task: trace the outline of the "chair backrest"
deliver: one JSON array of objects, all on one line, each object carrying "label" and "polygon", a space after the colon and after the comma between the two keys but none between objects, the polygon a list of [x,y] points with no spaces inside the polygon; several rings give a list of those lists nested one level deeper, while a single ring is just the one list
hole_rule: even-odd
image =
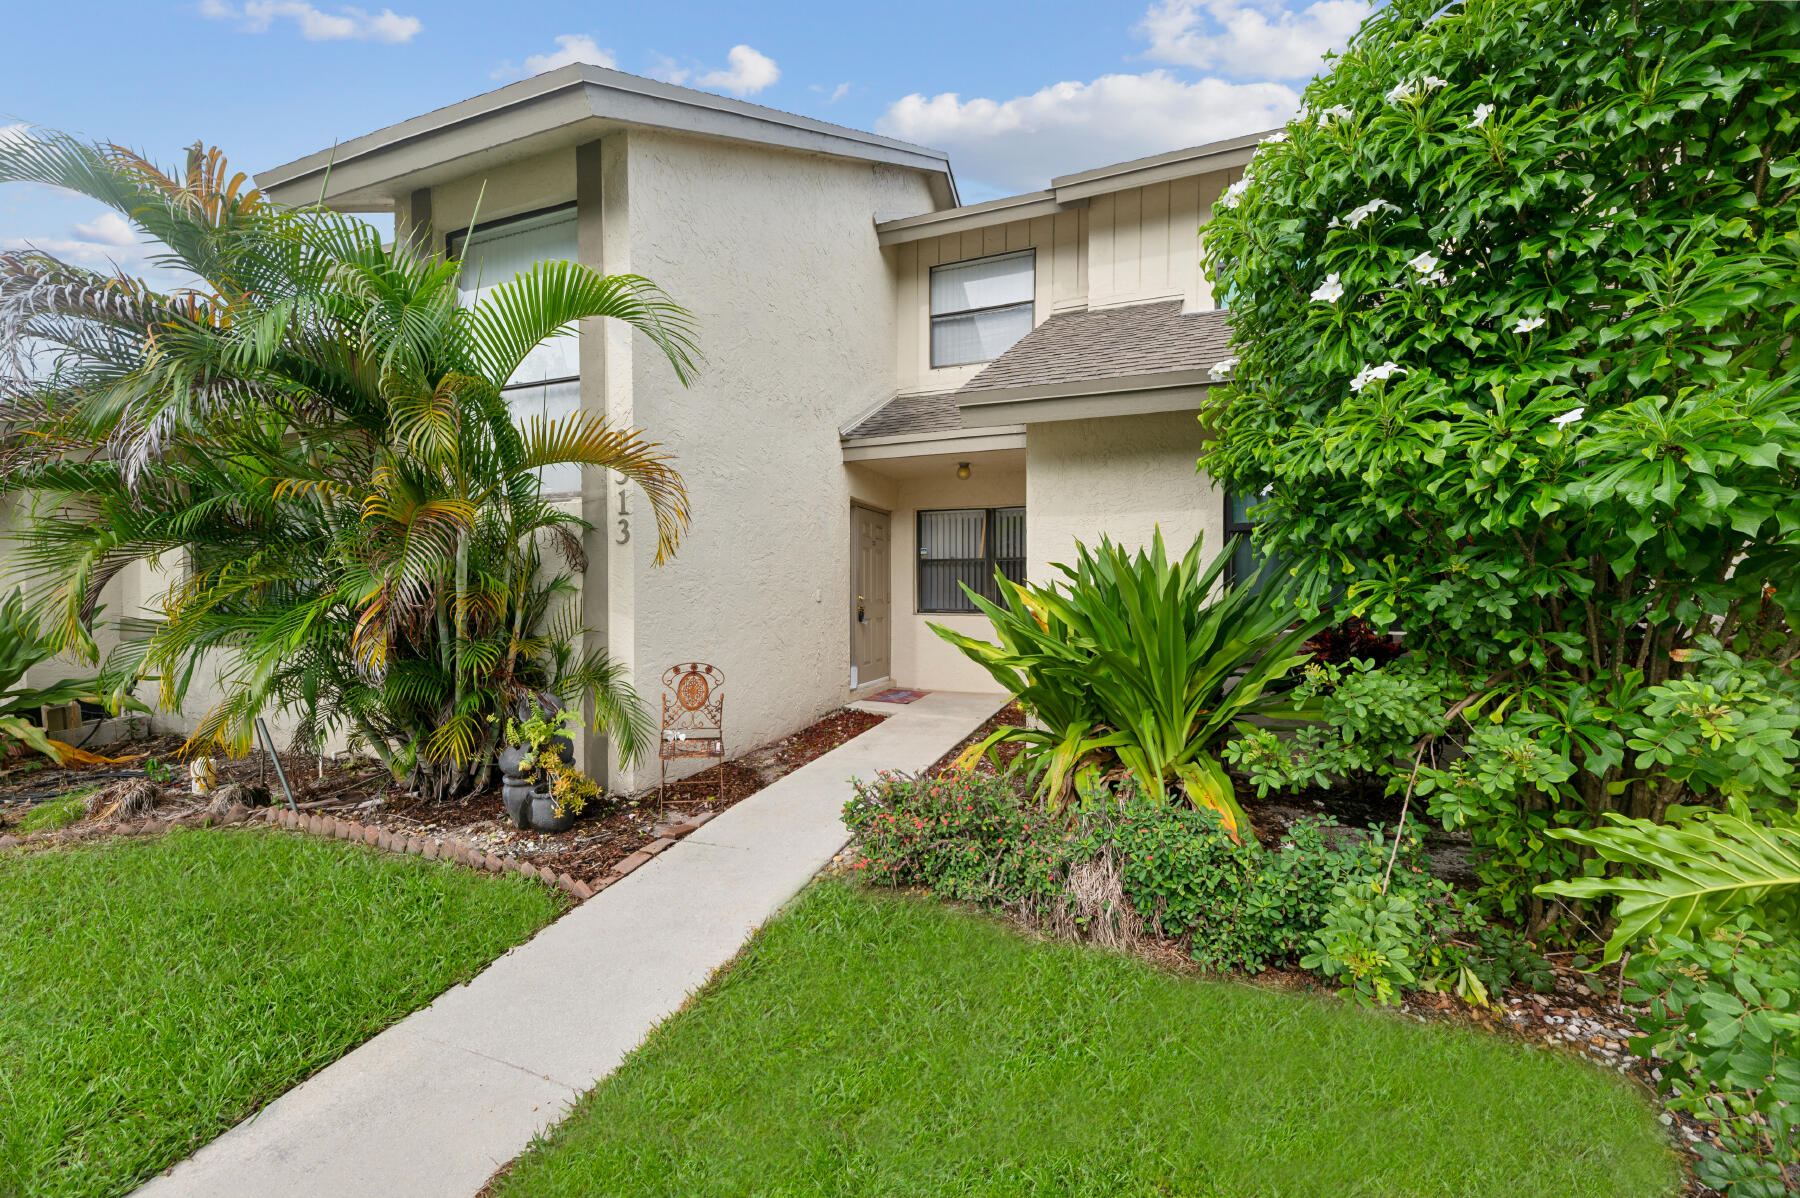
[{"label": "chair backrest", "polygon": [[684,737],[690,740],[722,740],[723,690],[724,678],[722,672],[712,665],[694,662],[672,666],[663,673],[662,718],[662,740],[666,745],[673,737]]}]

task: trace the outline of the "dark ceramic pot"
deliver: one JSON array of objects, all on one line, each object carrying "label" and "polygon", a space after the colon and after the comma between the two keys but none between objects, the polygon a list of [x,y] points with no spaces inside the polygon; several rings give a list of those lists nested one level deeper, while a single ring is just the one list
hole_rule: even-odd
[{"label": "dark ceramic pot", "polygon": [[[534,820],[532,800],[538,784],[535,774],[528,775],[521,772],[521,763],[531,753],[527,748],[508,746],[497,755],[497,763],[502,773],[502,802],[507,815],[516,828],[525,830],[536,827],[549,831],[563,829],[546,827]],[[566,763],[572,762],[574,745],[570,737],[558,736],[550,741],[542,751],[552,753]]]},{"label": "dark ceramic pot", "polygon": [[574,812],[566,811],[560,816],[556,814],[556,803],[549,791],[532,791],[529,807],[529,822],[531,827],[542,832],[557,833],[565,831],[572,827],[576,818]]}]

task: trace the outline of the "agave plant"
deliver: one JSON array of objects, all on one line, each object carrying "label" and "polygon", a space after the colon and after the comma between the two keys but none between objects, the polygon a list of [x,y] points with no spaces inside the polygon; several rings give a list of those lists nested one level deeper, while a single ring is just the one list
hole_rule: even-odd
[{"label": "agave plant", "polygon": [[164,248],[158,264],[194,281],[171,295],[129,277],[94,273],[30,250],[0,254],[0,425],[6,484],[33,494],[23,559],[53,619],[53,642],[90,649],[95,598],[106,582],[135,560],[180,562],[177,578],[143,635],[126,641],[108,669],[159,681],[162,706],[179,710],[199,669],[223,667],[224,698],[200,718],[196,740],[245,749],[257,714],[286,710],[309,741],[344,730],[428,796],[454,795],[484,778],[505,716],[533,693],[584,702],[627,761],[647,744],[647,714],[619,670],[591,644],[570,606],[586,523],[541,498],[538,472],[564,462],[622,474],[644,490],[656,519],[659,562],[675,551],[689,515],[680,477],[660,447],[589,412],[515,422],[499,390],[533,348],[593,317],[623,320],[649,337],[685,384],[698,361],[690,317],[645,278],[601,275],[573,262],[540,263],[468,306],[459,301],[458,267],[403,239],[385,247],[372,227],[325,209],[287,209],[265,201],[213,151],[192,150],[184,174],[166,174],[132,152],[42,132],[0,140],[0,179],[61,186],[103,201]]},{"label": "agave plant", "polygon": [[1229,549],[1204,566],[1199,537],[1178,561],[1169,561],[1159,528],[1148,548],[1132,553],[1104,536],[1097,548],[1079,544],[1076,566],[1056,565],[1063,578],[1049,586],[1031,586],[996,577],[1004,607],[968,593],[993,624],[994,643],[932,624],[933,630],[986,670],[1021,701],[1034,726],[1002,728],[964,753],[966,766],[1007,741],[1025,744],[1024,761],[1039,774],[1039,795],[1060,804],[1126,777],[1152,795],[1176,788],[1189,802],[1216,810],[1235,835],[1246,819],[1215,748],[1236,722],[1254,718],[1296,720],[1316,715],[1267,689],[1310,658],[1297,650],[1325,621],[1301,621],[1283,593],[1245,582],[1226,584]]}]

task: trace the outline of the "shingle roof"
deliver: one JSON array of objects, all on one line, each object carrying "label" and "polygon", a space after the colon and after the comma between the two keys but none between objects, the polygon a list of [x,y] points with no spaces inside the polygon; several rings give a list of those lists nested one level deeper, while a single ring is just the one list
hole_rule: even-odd
[{"label": "shingle roof", "polygon": [[1056,314],[1044,321],[956,392],[960,395],[1027,386],[1101,380],[1173,371],[1205,370],[1229,356],[1229,321],[1226,311],[1218,310],[1181,315],[1182,301],[1172,301]]},{"label": "shingle roof", "polygon": [[1180,300],[1090,311],[1084,310],[1052,315],[955,393],[901,394],[842,434],[845,439],[923,434],[965,428],[955,397],[1033,385],[1104,380],[1169,372],[1207,369],[1229,355],[1229,316],[1222,309],[1182,316]]},{"label": "shingle roof", "polygon": [[940,392],[932,394],[900,394],[842,435],[846,439],[887,436],[955,430],[965,427],[951,393]]}]

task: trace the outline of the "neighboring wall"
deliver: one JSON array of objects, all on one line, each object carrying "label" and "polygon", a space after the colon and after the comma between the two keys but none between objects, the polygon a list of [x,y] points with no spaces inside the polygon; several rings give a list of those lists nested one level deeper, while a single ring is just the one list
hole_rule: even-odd
[{"label": "neighboring wall", "polygon": [[1056,577],[1049,563],[1074,561],[1076,541],[1096,542],[1102,533],[1133,548],[1147,543],[1159,525],[1171,555],[1184,553],[1196,535],[1204,534],[1209,559],[1224,547],[1225,494],[1195,469],[1204,438],[1195,412],[1183,412],[1032,424],[1027,429],[1027,544],[1029,577],[1040,584]]},{"label": "neighboring wall", "polygon": [[[641,495],[626,498],[634,514],[630,545],[611,547],[613,650],[630,658],[641,691],[655,697],[665,667],[690,660],[712,662],[725,672],[727,746],[733,753],[787,734],[845,701],[848,679],[849,482],[841,460],[837,427],[884,397],[894,373],[894,282],[875,239],[874,212],[904,210],[901,181],[869,165],[681,135],[634,130],[628,136],[629,264],[608,260],[607,270],[630,269],[653,279],[695,314],[707,362],[696,385],[685,390],[643,337],[630,347],[631,395],[609,395],[613,411],[674,448],[693,501],[693,525],[672,564],[653,566],[654,539]],[[924,178],[914,175],[919,210],[930,205]],[[638,777],[655,779],[654,761]]]}]

